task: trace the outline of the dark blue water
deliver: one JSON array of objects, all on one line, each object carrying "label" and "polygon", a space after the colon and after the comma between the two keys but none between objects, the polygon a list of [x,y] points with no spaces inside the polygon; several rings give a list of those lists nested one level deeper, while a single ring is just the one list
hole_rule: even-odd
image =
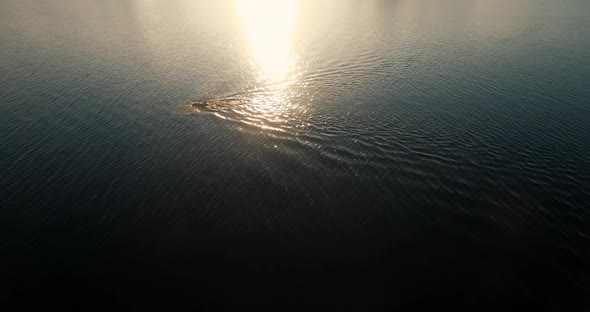
[{"label": "dark blue water", "polygon": [[[2,306],[23,308],[37,304],[75,306],[87,310],[123,307],[129,309],[160,310],[183,306],[239,304],[340,304],[404,309],[536,310],[583,311],[590,306],[590,4],[584,0],[297,1],[174,1],[6,0],[0,2],[0,298]],[[209,107],[189,106],[193,101],[208,101]]]}]

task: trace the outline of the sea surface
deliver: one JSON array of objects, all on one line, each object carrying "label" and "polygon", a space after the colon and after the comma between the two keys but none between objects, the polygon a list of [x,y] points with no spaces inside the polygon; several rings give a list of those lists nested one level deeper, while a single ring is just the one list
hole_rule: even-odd
[{"label": "sea surface", "polygon": [[0,5],[0,305],[21,308],[37,304],[71,306],[86,310],[125,307],[130,310],[172,310],[181,306],[241,304],[269,305],[322,304],[382,308],[481,311],[539,310],[580,311],[590,308],[590,1],[584,0],[143,0],[1,0]]}]

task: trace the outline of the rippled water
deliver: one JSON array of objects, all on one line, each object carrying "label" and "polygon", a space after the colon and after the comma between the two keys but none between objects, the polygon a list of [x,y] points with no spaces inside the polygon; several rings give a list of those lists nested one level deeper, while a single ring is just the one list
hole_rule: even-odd
[{"label": "rippled water", "polygon": [[115,302],[138,308],[169,308],[177,304],[274,303],[350,303],[404,308],[431,307],[508,310],[523,307],[545,310],[579,310],[590,305],[590,40],[590,3],[582,0],[553,1],[543,0],[398,0],[173,1],[5,0],[0,3],[0,248],[0,296],[10,305],[23,306],[40,297],[48,303],[100,306]]}]

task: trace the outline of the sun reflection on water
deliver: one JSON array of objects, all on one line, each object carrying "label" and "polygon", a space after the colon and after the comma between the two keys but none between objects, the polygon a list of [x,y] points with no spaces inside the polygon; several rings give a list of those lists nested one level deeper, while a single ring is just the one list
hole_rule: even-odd
[{"label": "sun reflection on water", "polygon": [[263,128],[273,125],[284,125],[284,121],[296,119],[302,109],[296,99],[301,91],[301,86],[296,87],[296,62],[293,51],[293,40],[296,28],[299,6],[298,0],[235,0],[236,9],[249,47],[249,54],[256,71],[258,92],[253,92],[250,97],[249,104],[236,109],[247,117],[245,121]]},{"label": "sun reflection on water", "polygon": [[286,80],[294,64],[291,51],[293,38],[296,27],[296,23],[298,11],[298,0],[236,0],[236,7],[245,33],[249,43],[254,62],[259,67],[261,80],[272,83],[276,83]]}]

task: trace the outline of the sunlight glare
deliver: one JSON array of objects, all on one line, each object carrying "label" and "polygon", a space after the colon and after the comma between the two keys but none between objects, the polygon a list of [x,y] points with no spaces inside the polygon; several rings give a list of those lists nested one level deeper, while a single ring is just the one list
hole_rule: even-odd
[{"label": "sunlight glare", "polygon": [[298,10],[298,5],[297,0],[236,0],[236,7],[251,48],[254,60],[261,71],[261,78],[266,81],[274,83],[283,81],[288,79],[289,72],[293,64],[291,53],[291,48]]}]

